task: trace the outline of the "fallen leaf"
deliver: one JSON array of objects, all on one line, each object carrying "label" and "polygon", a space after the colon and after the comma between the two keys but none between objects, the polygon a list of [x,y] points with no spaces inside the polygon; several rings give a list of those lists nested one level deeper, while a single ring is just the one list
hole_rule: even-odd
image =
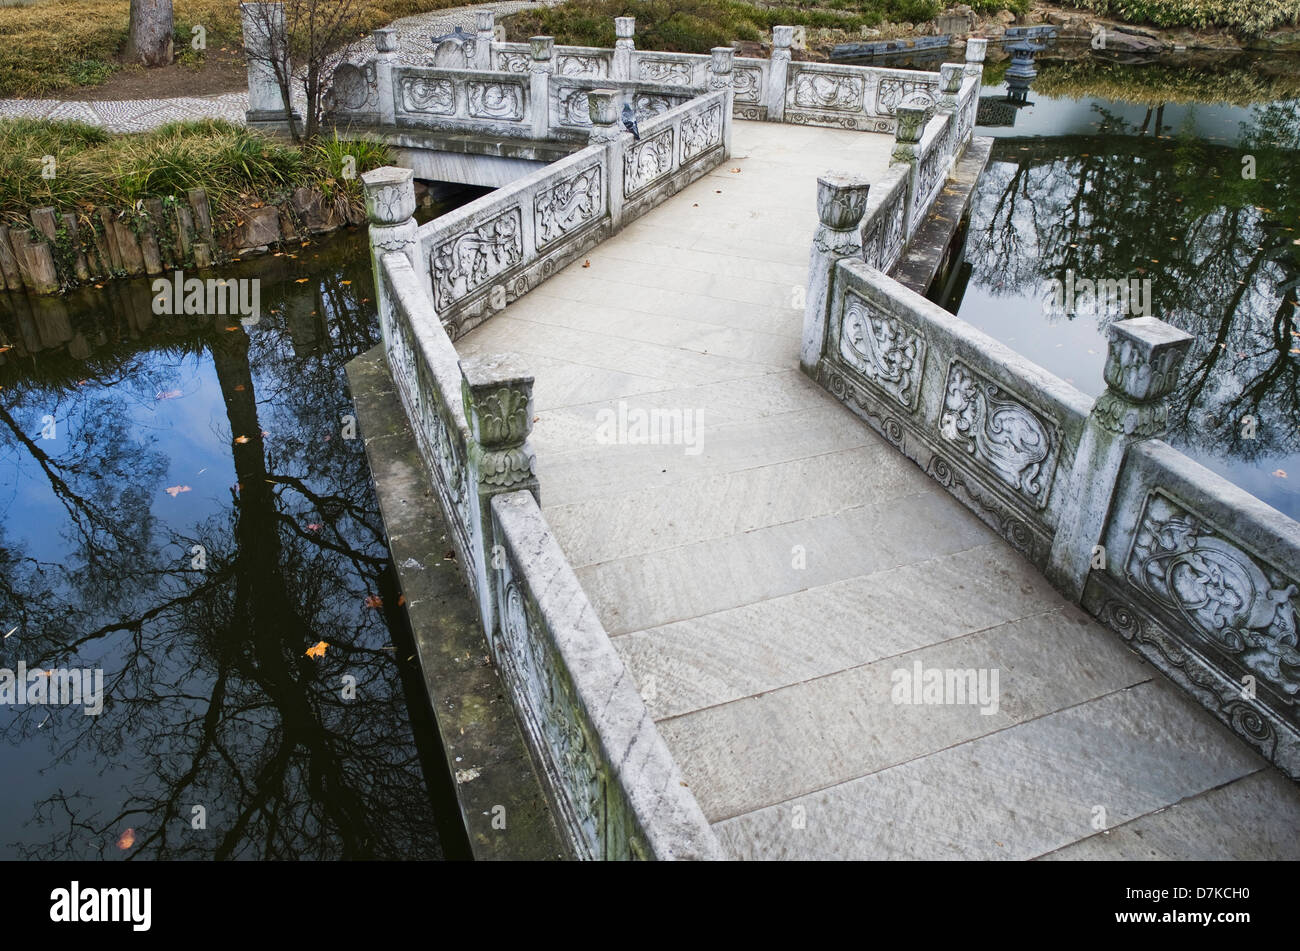
[{"label": "fallen leaf", "polygon": [[240,327],[236,326],[227,326],[224,331],[231,332],[238,331]]},{"label": "fallen leaf", "polygon": [[364,604],[366,608],[381,608],[383,604],[383,600],[381,596],[375,595],[368,595],[365,600]]},{"label": "fallen leaf", "polygon": [[730,169],[731,173],[740,173],[742,169],[738,168],[732,168],[734,169]]},{"label": "fallen leaf", "polygon": [[456,560],[456,554],[454,549],[450,549],[445,552],[443,556],[444,560]]},{"label": "fallen leaf", "polygon": [[244,444],[250,442],[250,436],[242,435],[234,438],[234,442],[237,444]]},{"label": "fallen leaf", "polygon": [[315,659],[323,659],[328,643],[322,640],[315,645],[307,649],[305,656]]},{"label": "fallen leaf", "polygon": [[245,385],[239,384],[234,387],[235,392],[241,392],[246,389]]},{"label": "fallen leaf", "polygon": [[4,347],[0,347],[0,353],[3,353],[13,348],[10,346],[2,346]]},{"label": "fallen leaf", "polygon": [[399,607],[405,605],[405,599],[404,595],[400,595],[397,603]]},{"label": "fallen leaf", "polygon": [[581,267],[586,268],[590,268],[591,264],[590,260],[586,259]]},{"label": "fallen leaf", "polygon": [[118,839],[116,843],[117,848],[124,851],[131,849],[135,842],[135,833],[133,828],[127,828]]},{"label": "fallen leaf", "polygon": [[1280,478],[1287,478],[1287,473],[1280,468],[1272,472],[1271,475]]},{"label": "fallen leaf", "polygon": [[321,525],[317,523],[309,523],[306,527],[308,531],[317,532],[321,529]]},{"label": "fallen leaf", "polygon": [[156,400],[165,400],[180,397],[184,394],[179,390],[170,390],[168,391],[156,393]]},{"label": "fallen leaf", "polygon": [[299,284],[308,282],[309,279],[305,278],[301,278],[303,279],[299,279],[295,280],[295,283],[299,283]]},{"label": "fallen leaf", "polygon": [[350,285],[352,282],[349,280],[343,280],[339,282],[342,285]]},{"label": "fallen leaf", "polygon": [[191,487],[187,485],[178,485],[176,486],[168,487],[165,489],[166,493],[175,498],[181,493],[191,491]]}]

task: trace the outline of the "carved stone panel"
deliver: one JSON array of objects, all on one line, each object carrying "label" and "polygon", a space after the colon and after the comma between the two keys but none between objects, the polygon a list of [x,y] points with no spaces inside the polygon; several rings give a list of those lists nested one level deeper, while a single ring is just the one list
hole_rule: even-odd
[{"label": "carved stone panel", "polygon": [[670,127],[647,137],[627,148],[624,156],[623,187],[625,196],[630,196],[650,185],[658,178],[671,172],[674,164],[674,130]]},{"label": "carved stone panel", "polygon": [[1131,582],[1178,618],[1206,646],[1236,662],[1289,701],[1300,693],[1300,640],[1296,629],[1300,602],[1298,582],[1230,540],[1213,525],[1157,490],[1147,497],[1125,570]]},{"label": "carved stone panel", "polygon": [[686,116],[682,119],[681,132],[682,164],[686,163],[722,142],[722,106],[716,103],[702,112]]},{"label": "carved stone panel", "polygon": [[399,97],[404,111],[426,115],[447,116],[455,115],[456,110],[456,98],[453,83],[446,79],[434,79],[416,76],[401,76],[399,84]]},{"label": "carved stone panel", "polygon": [[553,114],[557,124],[571,126],[588,127],[592,125],[588,108],[588,89],[566,87],[553,83],[550,88],[554,106]]},{"label": "carved stone panel", "polygon": [[608,76],[608,65],[606,60],[602,57],[590,54],[560,53],[556,57],[556,74],[563,76],[577,76],[597,78],[604,78]]},{"label": "carved stone panel", "polygon": [[473,118],[497,119],[514,121],[521,120],[524,115],[524,93],[522,84],[510,82],[469,81],[467,85],[468,95],[468,114]]},{"label": "carved stone panel", "polygon": [[787,91],[787,105],[792,107],[842,112],[860,112],[864,109],[865,77],[832,75],[800,70],[792,79]]},{"label": "carved stone panel", "polygon": [[937,81],[889,76],[880,77],[876,90],[875,103],[875,112],[879,115],[896,116],[897,106],[908,97],[918,93],[928,96],[933,103],[939,87]]},{"label": "carved stone panel", "polygon": [[531,60],[529,52],[502,51],[497,54],[496,70],[501,71],[519,73],[525,73],[529,72]]},{"label": "carved stone panel", "polygon": [[601,165],[595,164],[565,178],[538,194],[534,203],[537,244],[539,249],[600,216],[603,206],[602,196]]},{"label": "carved stone panel", "polygon": [[691,85],[693,69],[690,63],[675,62],[660,60],[649,60],[642,58],[639,62],[638,76],[641,80],[665,84],[686,86]]},{"label": "carved stone panel", "polygon": [[732,76],[735,103],[760,103],[762,88],[762,69],[758,67],[737,66],[733,68]]},{"label": "carved stone panel", "polygon": [[1060,439],[1056,425],[999,385],[958,360],[954,360],[949,368],[939,429],[941,437],[957,446],[974,462],[1011,488],[1039,510],[1046,505],[1059,452]]},{"label": "carved stone panel", "polygon": [[379,107],[379,96],[375,66],[372,61],[360,66],[345,62],[335,70],[331,87],[328,95],[330,111],[357,113],[365,113],[376,112]]},{"label": "carved stone panel", "polygon": [[845,297],[840,344],[840,355],[864,380],[887,395],[891,400],[911,411],[917,407],[927,347],[923,334],[910,328],[899,318],[883,311],[851,290]]},{"label": "carved stone panel", "polygon": [[522,260],[521,209],[516,205],[473,229],[464,232],[438,245],[431,254],[431,272],[436,305],[440,311],[492,281]]}]

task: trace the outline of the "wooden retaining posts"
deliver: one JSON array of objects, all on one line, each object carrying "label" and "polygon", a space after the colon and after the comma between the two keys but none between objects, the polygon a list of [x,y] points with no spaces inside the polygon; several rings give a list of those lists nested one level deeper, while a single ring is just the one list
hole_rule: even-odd
[{"label": "wooden retaining posts", "polygon": [[206,190],[197,187],[182,197],[144,199],[131,209],[99,208],[84,216],[47,207],[29,209],[30,226],[13,222],[0,226],[0,289],[48,295],[82,284],[121,277],[152,276],[186,265],[204,269],[236,257],[266,252],[284,243],[364,221],[364,213],[342,197],[328,199],[318,190],[300,186],[280,201],[237,210],[233,219],[215,222]]}]

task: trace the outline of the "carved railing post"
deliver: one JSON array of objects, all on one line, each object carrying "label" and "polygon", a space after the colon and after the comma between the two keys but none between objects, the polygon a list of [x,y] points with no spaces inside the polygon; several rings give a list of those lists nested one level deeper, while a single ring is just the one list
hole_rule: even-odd
[{"label": "carved railing post", "polygon": [[492,70],[492,47],[495,36],[495,25],[494,12],[489,10],[479,10],[475,12],[476,22],[476,35],[474,68],[482,70]]},{"label": "carved railing post", "polygon": [[619,111],[622,96],[618,89],[603,88],[591,90],[588,94],[588,108],[592,126],[589,142],[606,144],[605,172],[607,176],[606,186],[609,198],[609,212],[611,223],[611,233],[618,231],[621,226],[624,196],[622,182],[625,131],[621,128]]},{"label": "carved railing post", "polygon": [[723,109],[723,138],[724,154],[729,158],[732,153],[732,124],[731,119],[734,102],[733,69],[734,63],[734,50],[729,47],[716,47],[711,49],[711,56],[709,65],[708,86],[709,90],[727,90],[727,97]]},{"label": "carved railing post", "polygon": [[471,506],[473,540],[471,546],[475,563],[471,568],[477,580],[481,616],[487,632],[495,632],[499,563],[493,557],[491,500],[494,495],[527,489],[540,501],[538,484],[535,474],[535,456],[528,440],[533,420],[533,377],[525,371],[513,354],[498,354],[461,360],[463,403],[469,430],[467,453],[469,484],[478,503]]},{"label": "carved railing post", "polygon": [[983,64],[985,59],[988,39],[971,37],[966,41],[964,74],[968,77],[977,77],[982,79],[983,71]]},{"label": "carved railing post", "polygon": [[809,280],[806,297],[800,361],[804,372],[815,378],[817,366],[823,351],[832,301],[831,297],[835,266],[839,259],[858,256],[861,252],[860,228],[868,197],[869,182],[865,177],[844,173],[828,173],[818,178],[817,207],[819,222],[810,253]]},{"label": "carved railing post", "polygon": [[768,76],[768,86],[766,91],[767,121],[783,122],[788,68],[791,58],[791,48],[794,30],[794,26],[774,26],[773,31],[773,45]]},{"label": "carved railing post", "polygon": [[929,110],[921,105],[902,104],[897,109],[897,122],[895,135],[896,143],[891,155],[891,161],[915,164],[917,157],[919,144],[926,124],[930,117]]},{"label": "carved railing post", "polygon": [[614,79],[627,81],[633,79],[632,61],[634,48],[635,17],[615,17],[616,40],[613,55],[612,67]]},{"label": "carved railing post", "polygon": [[1080,602],[1093,564],[1101,565],[1109,553],[1094,550],[1103,536],[1112,501],[1128,447],[1137,442],[1161,436],[1167,428],[1167,397],[1178,382],[1179,371],[1193,338],[1179,329],[1151,316],[1113,322],[1109,329],[1108,355],[1104,371],[1106,390],[1096,401],[1086,422],[1070,475],[1066,500],[1053,541],[1046,573],[1049,579],[1074,602]]},{"label": "carved railing post", "polygon": [[553,63],[554,38],[547,36],[530,37],[530,74],[530,100],[532,112],[532,134],[534,139],[544,139],[549,137],[549,84]]},{"label": "carved railing post", "polygon": [[270,3],[249,3],[240,5],[242,29],[246,54],[249,96],[249,107],[246,113],[246,122],[249,127],[277,133],[291,133],[290,123],[301,123],[302,116],[288,107],[277,78],[275,62],[280,61],[286,76],[291,76],[284,8],[280,2]]},{"label": "carved railing post", "polygon": [[964,68],[962,64],[945,63],[939,67],[940,81],[939,94],[936,105],[937,112],[944,114],[951,115],[955,113],[958,105],[958,95],[964,76]]},{"label": "carved railing post", "polygon": [[365,173],[361,176],[369,225],[369,239],[377,305],[382,330],[387,341],[392,325],[391,303],[382,275],[381,260],[386,253],[403,253],[408,259],[427,294],[430,290],[427,266],[420,249],[418,226],[414,218],[416,203],[412,169],[385,166]]},{"label": "carved railing post", "polygon": [[381,123],[388,126],[395,125],[395,97],[393,69],[398,63],[398,51],[399,39],[397,31],[393,29],[376,29],[372,32],[377,52],[375,63],[380,115]]}]

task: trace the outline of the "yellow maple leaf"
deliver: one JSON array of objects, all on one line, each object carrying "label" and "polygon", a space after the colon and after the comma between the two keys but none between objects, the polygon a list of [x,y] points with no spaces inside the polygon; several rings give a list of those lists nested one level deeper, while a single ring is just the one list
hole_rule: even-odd
[{"label": "yellow maple leaf", "polygon": [[322,640],[315,645],[307,649],[306,656],[315,659],[323,659],[328,643]]}]

